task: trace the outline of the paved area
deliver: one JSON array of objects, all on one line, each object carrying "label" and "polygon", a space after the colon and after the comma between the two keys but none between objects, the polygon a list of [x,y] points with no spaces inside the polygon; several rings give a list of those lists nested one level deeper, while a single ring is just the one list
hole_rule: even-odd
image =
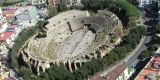
[{"label": "paved area", "polygon": [[95,39],[95,35],[97,34],[92,33],[94,32],[88,31],[81,41],[75,49],[72,54],[72,57],[74,57],[74,56],[86,53],[87,52],[83,52],[86,51],[87,48],[89,48],[90,44],[91,46]]},{"label": "paved area", "polygon": [[91,45],[92,45],[93,42],[95,38],[95,34],[94,34],[90,31],[83,30],[79,30],[79,31],[74,32],[71,37],[70,37],[64,41],[64,45],[63,43],[59,49],[58,54],[60,59],[71,58],[72,56],[72,58],[78,55],[83,54],[84,54],[86,49]]},{"label": "paved area", "polygon": [[67,55],[72,54],[72,53],[75,48],[80,42],[83,38],[86,33],[86,31],[84,30],[78,30],[80,31],[76,31],[71,35],[73,36],[68,37],[63,43],[60,47],[58,51],[58,57],[61,59],[65,59],[63,58],[67,57]]}]

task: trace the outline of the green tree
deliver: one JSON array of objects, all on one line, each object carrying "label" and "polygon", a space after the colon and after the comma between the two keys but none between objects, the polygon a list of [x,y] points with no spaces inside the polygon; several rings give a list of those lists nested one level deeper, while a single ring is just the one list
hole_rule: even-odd
[{"label": "green tree", "polygon": [[22,76],[24,80],[32,80],[31,75],[33,75],[32,71],[30,70],[32,69],[27,68],[23,66],[21,67],[19,72],[20,76]]},{"label": "green tree", "polygon": [[58,12],[66,11],[68,9],[65,3],[64,2],[60,2],[57,7]]},{"label": "green tree", "polygon": [[126,15],[132,17],[138,17],[139,15],[138,9],[133,5],[125,0],[114,0],[113,3],[117,5],[119,7],[125,10],[126,11]]},{"label": "green tree", "polygon": [[146,59],[147,58],[148,58],[154,55],[155,54],[151,51],[146,50],[142,53]]},{"label": "green tree", "polygon": [[157,23],[154,27],[154,29],[155,33],[159,34],[160,32],[160,23]]}]

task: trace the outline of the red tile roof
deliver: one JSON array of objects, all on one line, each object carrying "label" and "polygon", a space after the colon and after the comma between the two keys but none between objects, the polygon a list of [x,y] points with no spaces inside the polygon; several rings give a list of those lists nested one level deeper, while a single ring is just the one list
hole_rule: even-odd
[{"label": "red tile roof", "polygon": [[105,77],[103,77],[98,74],[95,75],[90,78],[90,80],[116,80],[119,76],[125,69],[127,66],[125,65],[119,65],[121,66],[117,66],[117,68],[113,70],[106,75],[103,76]]},{"label": "red tile roof", "polygon": [[14,19],[16,17],[14,16],[5,16],[7,20],[10,19]]},{"label": "red tile roof", "polygon": [[[142,68],[142,70],[138,75],[135,80],[146,80],[145,77],[146,76],[149,74],[156,75],[159,73],[159,69],[154,68],[153,69],[152,64],[155,64],[155,61],[157,64],[157,61],[159,65],[160,57],[160,56],[158,57],[153,57],[148,63],[145,67],[143,70]],[[156,79],[156,80],[160,80],[160,79]]]},{"label": "red tile roof", "polygon": [[6,78],[2,79],[4,80],[16,80],[14,78],[10,77]]},{"label": "red tile roof", "polygon": [[[16,9],[7,9],[9,10],[4,10],[3,12],[3,16],[7,17],[5,18],[7,19],[11,19],[15,17],[15,12],[18,10]],[[13,15],[8,15],[8,14],[12,14]]]},{"label": "red tile roof", "polygon": [[110,72],[106,75],[107,80],[116,80],[123,71],[125,70],[126,66],[127,65],[120,65],[122,66],[118,66],[117,68]]},{"label": "red tile roof", "polygon": [[8,14],[16,14],[14,13],[18,10],[16,9],[8,9],[10,10],[5,10],[3,11],[3,15]]},{"label": "red tile roof", "polygon": [[13,32],[5,32],[1,34],[0,35],[0,41],[3,42],[7,40],[9,38],[15,33]]}]

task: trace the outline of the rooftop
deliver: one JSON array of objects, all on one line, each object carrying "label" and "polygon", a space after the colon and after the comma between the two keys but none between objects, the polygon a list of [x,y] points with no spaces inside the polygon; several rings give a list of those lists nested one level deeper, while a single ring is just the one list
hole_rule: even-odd
[{"label": "rooftop", "polygon": [[6,40],[11,37],[14,33],[15,32],[5,32],[1,34],[0,35],[0,41],[2,42]]},{"label": "rooftop", "polygon": [[155,80],[160,80],[160,75],[158,74],[160,74],[159,70],[160,66],[159,61],[160,63],[160,56],[156,56],[158,57],[153,57],[148,63],[145,67],[145,68],[142,69],[142,70],[138,75],[135,80],[144,80],[148,79]]},{"label": "rooftop", "polygon": [[23,15],[18,15],[16,16],[17,20],[30,21],[31,19],[30,15],[28,14],[21,14]]},{"label": "rooftop", "polygon": [[121,66],[117,66],[117,68],[111,71],[107,74],[105,73],[107,72],[105,72],[101,74],[97,74],[91,77],[90,80],[116,80],[123,71],[125,70],[126,66],[127,65],[119,65]]},{"label": "rooftop", "polygon": [[9,32],[15,32],[17,25],[10,25],[7,29],[6,31]]},{"label": "rooftop", "polygon": [[2,79],[4,80],[16,80],[14,78],[10,77],[6,78]]},{"label": "rooftop", "polygon": [[10,14],[16,14],[14,13],[18,10],[16,9],[8,9],[3,11],[3,15]]},{"label": "rooftop", "polygon": [[7,28],[13,28],[13,29],[17,27],[17,25],[12,25]]},{"label": "rooftop", "polygon": [[122,66],[117,66],[117,68],[110,72],[104,77],[108,78],[105,80],[116,80],[123,71],[125,70],[126,66],[127,65],[120,65]]}]

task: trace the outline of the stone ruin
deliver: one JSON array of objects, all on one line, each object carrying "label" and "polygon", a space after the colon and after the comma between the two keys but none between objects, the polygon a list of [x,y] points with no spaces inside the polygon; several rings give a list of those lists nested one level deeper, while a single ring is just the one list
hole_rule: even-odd
[{"label": "stone ruin", "polygon": [[105,10],[99,10],[95,16],[90,16],[89,12],[87,11],[72,10],[64,12],[63,12],[56,16],[48,20],[49,23],[45,26],[46,33],[46,37],[37,38],[36,36],[29,39],[26,44],[23,48],[21,52],[22,57],[24,61],[25,62],[31,67],[35,67],[37,70],[39,76],[39,70],[43,70],[43,72],[52,65],[58,65],[61,63],[67,66],[70,71],[76,70],[86,62],[97,58],[102,58],[111,51],[114,47],[120,43],[121,39],[123,36],[122,24],[121,22],[116,15],[109,11]]}]

